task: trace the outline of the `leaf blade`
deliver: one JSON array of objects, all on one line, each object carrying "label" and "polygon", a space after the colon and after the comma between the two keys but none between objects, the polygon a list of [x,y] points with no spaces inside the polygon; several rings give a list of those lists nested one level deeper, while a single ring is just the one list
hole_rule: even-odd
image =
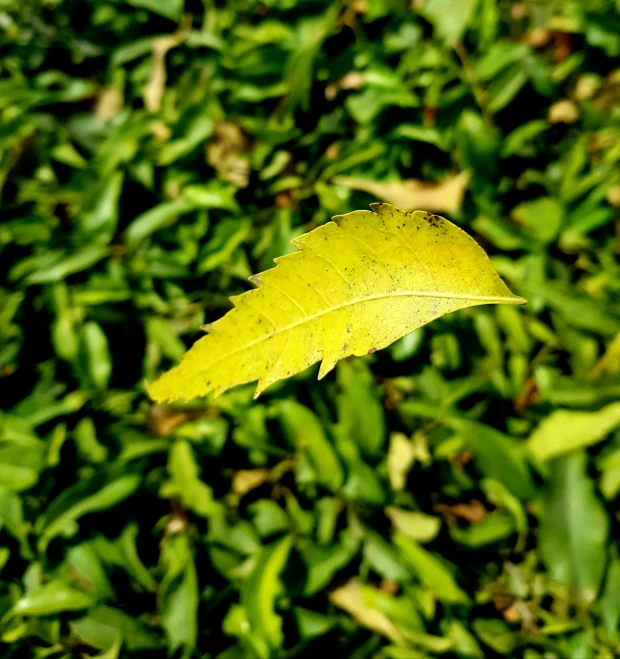
[{"label": "leaf blade", "polygon": [[373,212],[358,211],[345,215],[291,241],[300,251],[275,259],[276,267],[250,279],[258,287],[231,299],[235,308],[207,329],[209,333],[195,344],[179,365],[146,387],[156,401],[191,398],[213,392],[216,396],[232,386],[258,380],[256,396],[272,383],[299,372],[321,360],[319,379],[325,376],[339,360],[350,355],[360,356],[383,348],[428,322],[459,309],[484,304],[522,304],[525,300],[512,294],[497,274],[483,250],[465,232],[441,217],[420,211],[407,213],[387,204],[372,204]]}]

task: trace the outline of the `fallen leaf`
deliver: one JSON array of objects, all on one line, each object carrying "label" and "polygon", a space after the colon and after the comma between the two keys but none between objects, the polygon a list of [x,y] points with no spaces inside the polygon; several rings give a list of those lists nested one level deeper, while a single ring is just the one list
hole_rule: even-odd
[{"label": "fallen leaf", "polygon": [[620,184],[612,186],[608,189],[606,197],[607,201],[612,205],[617,207],[620,206]]},{"label": "fallen leaf", "polygon": [[390,437],[387,459],[388,474],[392,488],[396,491],[404,489],[408,473],[415,460],[416,449],[410,439],[402,433],[392,433]]},{"label": "fallen leaf", "polygon": [[175,33],[155,38],[153,42],[153,62],[151,74],[149,81],[144,89],[143,96],[146,109],[151,112],[155,112],[159,111],[165,88],[167,73],[166,75],[165,57],[168,52],[182,43],[187,38],[192,18],[188,16],[183,19],[183,25],[181,29]]},{"label": "fallen leaf", "polygon": [[160,404],[154,404],[149,409],[147,413],[147,428],[153,434],[160,436],[165,436],[170,435],[175,428],[191,420],[195,416],[187,411],[181,410],[170,405]]},{"label": "fallen leaf", "polygon": [[540,398],[540,394],[537,383],[534,377],[529,377],[526,381],[522,391],[515,401],[515,412],[521,412],[531,405],[536,403]]},{"label": "fallen leaf", "polygon": [[386,183],[355,177],[348,177],[340,176],[333,179],[334,183],[369,193],[384,201],[391,203],[407,211],[423,208],[433,212],[454,212],[460,208],[466,190],[471,178],[470,170],[466,170],[440,183],[432,183],[411,179]]},{"label": "fallen leaf", "polygon": [[616,69],[603,79],[600,90],[595,100],[597,107],[611,110],[620,104],[620,69]]},{"label": "fallen leaf", "polygon": [[442,515],[448,524],[453,525],[457,519],[462,519],[471,523],[478,523],[484,520],[487,514],[487,511],[481,502],[477,500],[472,500],[468,503],[458,503],[453,505],[441,504],[434,506],[435,511]]},{"label": "fallen leaf", "polygon": [[330,101],[337,97],[338,92],[344,90],[359,89],[363,86],[365,78],[361,72],[357,71],[350,71],[338,80],[327,85],[325,89],[325,98]]},{"label": "fallen leaf", "polygon": [[215,168],[222,180],[228,181],[240,188],[246,188],[249,182],[250,167],[249,159],[245,154],[249,146],[249,142],[244,134],[236,124],[229,122],[216,122],[213,136],[207,145],[207,160],[210,165]]},{"label": "fallen leaf", "polygon": [[97,117],[104,121],[116,115],[123,108],[123,96],[120,90],[113,86],[107,86],[101,90],[96,99],[94,111]]},{"label": "fallen leaf", "polygon": [[579,108],[574,102],[568,99],[564,99],[555,103],[549,108],[548,117],[550,123],[573,123],[579,119]]},{"label": "fallen leaf", "polygon": [[541,48],[548,44],[551,38],[551,33],[548,29],[541,26],[537,26],[527,35],[526,39],[527,43],[535,48]]},{"label": "fallen leaf", "polygon": [[427,212],[406,213],[388,204],[372,204],[374,212],[358,211],[335,217],[333,221],[292,240],[299,251],[277,259],[277,267],[250,278],[256,289],[231,298],[235,308],[214,323],[204,328],[209,334],[195,343],[178,365],[147,386],[150,396],[158,402],[182,398],[189,399],[213,392],[216,396],[229,388],[257,380],[256,397],[272,383],[289,377],[320,361],[319,380],[331,371],[340,360],[351,355],[361,356],[388,346],[396,340],[435,319],[457,310],[484,304],[522,304],[526,301],[510,292],[479,245],[467,234],[449,221]]},{"label": "fallen leaf", "polygon": [[570,56],[572,52],[571,34],[559,30],[554,33],[554,42],[555,48],[553,57],[553,61],[556,63],[562,62]]},{"label": "fallen leaf", "polygon": [[515,602],[510,606],[503,611],[503,616],[505,620],[511,623],[517,623],[521,621],[521,616],[519,604]]},{"label": "fallen leaf", "polygon": [[358,580],[354,578],[341,587],[333,591],[329,595],[330,601],[336,606],[344,610],[352,616],[359,624],[388,638],[398,644],[404,644],[404,639],[393,623],[382,613],[368,606],[364,600],[362,587]]},{"label": "fallen leaf", "polygon": [[252,470],[239,470],[235,472],[232,481],[232,488],[233,492],[241,496],[265,483],[270,478],[270,472],[265,469],[254,469]]}]

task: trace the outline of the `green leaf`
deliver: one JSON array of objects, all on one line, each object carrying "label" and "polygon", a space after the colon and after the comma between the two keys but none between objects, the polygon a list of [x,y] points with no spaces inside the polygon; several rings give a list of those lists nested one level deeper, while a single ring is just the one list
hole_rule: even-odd
[{"label": "green leaf", "polygon": [[306,453],[314,470],[316,480],[335,492],[341,488],[344,478],[344,473],[338,457],[324,431],[318,418],[307,408],[293,401],[288,400],[279,402],[276,408],[284,430],[289,440],[296,448],[299,454]]},{"label": "green leaf", "polygon": [[85,609],[93,605],[97,601],[93,596],[71,587],[62,581],[56,580],[50,582],[23,596],[16,602],[11,611],[11,615],[38,616],[45,616],[67,611],[75,611]]},{"label": "green leaf", "polygon": [[401,550],[401,554],[406,565],[410,568],[429,591],[440,600],[449,603],[467,603],[469,599],[464,591],[460,588],[452,574],[432,553],[424,549],[416,542],[397,531],[393,536],[393,542]]},{"label": "green leaf", "polygon": [[[49,253],[44,256],[35,258],[29,265],[32,272],[24,279],[27,285],[50,283],[60,281],[73,274],[87,270],[107,256],[109,251],[107,247],[87,246],[75,251],[69,255],[58,251]],[[11,273],[16,280],[19,276],[17,270]]]},{"label": "green leaf", "polygon": [[171,20],[176,20],[180,19],[184,5],[183,0],[124,0],[129,4],[135,7],[141,8],[145,8],[151,11]]},{"label": "green leaf", "polygon": [[81,338],[87,370],[90,380],[97,389],[106,389],[108,385],[112,372],[112,366],[109,346],[106,335],[98,324],[93,321],[84,324],[81,333]]},{"label": "green leaf", "polygon": [[183,656],[189,657],[195,648],[198,634],[198,608],[199,600],[198,579],[192,550],[186,533],[169,536],[162,551],[162,561],[165,571],[158,595],[159,596],[162,625],[166,633],[170,652],[183,648]]},{"label": "green leaf", "polygon": [[511,516],[501,512],[494,512],[484,517],[482,521],[468,526],[464,528],[455,527],[450,529],[450,535],[457,542],[468,547],[477,548],[498,542],[510,536],[515,530],[515,524]]},{"label": "green leaf", "polygon": [[451,46],[455,45],[462,37],[473,13],[476,7],[478,0],[463,0],[457,3],[450,2],[450,0],[427,0],[424,5],[424,14],[434,26],[437,34]]},{"label": "green leaf", "polygon": [[324,545],[313,544],[299,551],[307,571],[303,587],[303,595],[310,596],[320,592],[328,586],[336,573],[351,562],[358,550],[359,543],[353,534],[344,531],[340,536],[338,544]]},{"label": "green leaf", "polygon": [[551,198],[541,198],[534,201],[521,204],[514,209],[513,213],[518,222],[524,226],[529,232],[543,242],[548,243],[554,241],[563,225],[564,221],[564,211],[562,206],[555,200]]},{"label": "green leaf", "polygon": [[481,641],[497,653],[507,656],[512,652],[519,643],[519,639],[516,633],[511,631],[507,624],[500,620],[496,619],[490,619],[476,618],[472,624],[474,631]]},{"label": "green leaf", "polygon": [[176,495],[192,510],[201,516],[208,517],[218,512],[220,508],[219,504],[214,501],[212,489],[199,478],[199,470],[190,444],[186,441],[177,441],[171,446],[168,466],[172,481],[169,485],[164,486],[164,496],[172,496]]},{"label": "green leaf", "polygon": [[505,435],[486,425],[462,419],[457,419],[446,422],[453,428],[463,435],[466,443],[472,450],[476,464],[485,475],[503,484],[516,496],[520,499],[528,499],[533,496],[534,488],[524,446],[521,442]]},{"label": "green leaf", "polygon": [[147,211],[134,219],[125,232],[125,243],[128,249],[132,250],[137,248],[145,239],[157,231],[172,224],[178,217],[192,210],[192,206],[182,199],[163,203]]},{"label": "green leaf", "polygon": [[212,236],[199,255],[198,273],[202,274],[212,271],[230,260],[234,252],[243,242],[247,240],[251,228],[249,222],[230,219],[218,223],[215,228]]},{"label": "green leaf", "polygon": [[258,557],[252,572],[243,582],[241,590],[241,602],[247,613],[252,633],[262,640],[261,656],[266,658],[281,649],[283,642],[282,621],[275,609],[276,599],[281,589],[279,577],[286,563],[292,544],[292,537],[288,536],[263,548]]},{"label": "green leaf", "polygon": [[579,600],[586,604],[592,603],[596,598],[605,569],[609,528],[609,520],[604,508],[595,494],[593,485],[586,472],[586,455],[582,452],[575,452],[553,459],[550,465],[550,475],[541,500],[539,539],[541,555],[552,577],[559,582],[569,585]]},{"label": "green leaf", "polygon": [[415,512],[403,510],[395,507],[390,506],[384,510],[397,531],[417,542],[429,542],[435,538],[439,532],[441,524],[441,519],[421,512]]},{"label": "green leaf", "polygon": [[60,575],[66,583],[75,585],[100,599],[114,599],[116,595],[105,571],[102,563],[93,544],[86,542],[71,548],[68,552],[64,563],[60,569]]},{"label": "green leaf", "polygon": [[615,552],[610,557],[610,561],[608,567],[603,590],[597,602],[596,608],[604,623],[605,628],[608,634],[613,635],[617,638],[620,621],[620,560]]},{"label": "green leaf", "polygon": [[124,647],[129,651],[152,650],[161,647],[161,642],[157,635],[151,631],[137,619],[118,609],[111,607],[100,605],[91,610],[86,616],[71,622],[70,626],[73,634],[83,642],[102,651],[108,650],[116,643],[121,640]]},{"label": "green leaf", "polygon": [[79,483],[67,489],[48,506],[44,519],[44,526],[38,542],[39,551],[44,551],[51,540],[61,534],[69,537],[77,532],[76,521],[85,514],[110,508],[124,500],[137,489],[141,481],[141,475],[135,474],[122,476],[106,483],[92,493],[87,494],[89,483],[84,484]]},{"label": "green leaf", "polygon": [[383,577],[397,581],[406,581],[409,577],[409,571],[403,566],[399,555],[393,547],[379,535],[367,530],[364,535],[363,552],[364,559],[373,570]]},{"label": "green leaf", "polygon": [[372,372],[363,361],[353,362],[340,362],[337,370],[337,381],[340,388],[340,392],[337,398],[339,432],[343,433],[352,438],[359,446],[363,454],[377,456],[381,451],[385,438],[385,424],[383,408],[377,394]]},{"label": "green leaf", "polygon": [[613,403],[595,412],[591,412],[567,410],[557,410],[541,422],[528,438],[528,449],[537,460],[547,460],[570,452],[578,448],[590,446],[604,439],[615,429],[620,426],[620,403]]}]

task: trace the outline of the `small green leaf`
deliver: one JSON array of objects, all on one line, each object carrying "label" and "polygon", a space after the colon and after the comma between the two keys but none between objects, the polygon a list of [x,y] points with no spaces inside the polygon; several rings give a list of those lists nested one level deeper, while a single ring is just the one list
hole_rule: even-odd
[{"label": "small green leaf", "polygon": [[580,601],[591,604],[596,598],[605,569],[609,528],[609,520],[603,506],[595,494],[593,484],[586,473],[586,455],[582,452],[575,452],[554,459],[550,466],[549,481],[543,493],[541,504],[539,538],[541,554],[553,579],[570,586]]},{"label": "small green leaf", "polygon": [[461,0],[457,3],[451,2],[451,0],[427,0],[424,4],[424,15],[431,21],[435,28],[437,35],[442,38],[451,46],[455,45],[462,37],[479,0]]},{"label": "small green leaf", "polygon": [[241,590],[241,602],[247,613],[252,633],[263,641],[261,659],[266,659],[281,649],[283,642],[282,621],[275,608],[277,596],[282,588],[278,578],[287,560],[292,544],[292,537],[288,536],[263,548],[260,553],[252,573],[244,580]]},{"label": "small green leaf", "polygon": [[79,590],[72,588],[62,581],[56,580],[43,585],[20,598],[12,608],[11,615],[38,616],[45,616],[67,611],[73,611],[85,609],[91,606],[96,602],[96,598]]},{"label": "small green leaf", "polygon": [[467,603],[469,599],[464,591],[460,588],[451,572],[430,552],[422,548],[417,542],[398,532],[393,535],[393,543],[400,548],[405,564],[410,568],[429,591],[440,600],[449,603]]},{"label": "small green leaf", "polygon": [[344,479],[344,473],[338,457],[325,433],[319,420],[309,409],[291,400],[278,402],[276,409],[286,434],[291,442],[300,454],[307,453],[315,474],[316,480],[335,492],[339,491]]},{"label": "small green leaf", "polygon": [[570,452],[575,449],[592,445],[604,439],[616,428],[620,426],[620,402],[612,403],[597,411],[593,412],[566,410],[557,410],[541,422],[531,435],[528,441],[528,448],[537,460],[546,460]]}]

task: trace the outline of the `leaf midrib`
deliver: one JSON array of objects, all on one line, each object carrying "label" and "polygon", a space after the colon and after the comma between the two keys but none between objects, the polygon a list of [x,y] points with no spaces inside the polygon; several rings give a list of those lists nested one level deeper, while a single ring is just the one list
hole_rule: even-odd
[{"label": "leaf midrib", "polygon": [[375,300],[393,297],[431,297],[443,299],[448,299],[478,301],[487,303],[508,304],[525,304],[526,300],[518,296],[509,297],[497,296],[485,296],[425,291],[394,291],[396,292],[381,293],[351,300],[322,310],[314,314],[305,316],[301,319],[281,328],[277,328],[274,332],[267,334],[232,351],[212,362],[198,373],[203,372],[235,354],[252,347],[275,336],[292,330],[299,326],[325,315],[353,305]]}]

